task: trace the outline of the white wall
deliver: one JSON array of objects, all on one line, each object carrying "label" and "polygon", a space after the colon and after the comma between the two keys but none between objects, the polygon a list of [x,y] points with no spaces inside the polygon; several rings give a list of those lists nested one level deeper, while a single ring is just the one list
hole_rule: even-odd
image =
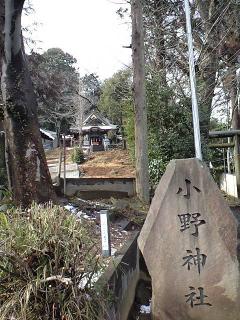
[{"label": "white wall", "polygon": [[236,176],[232,174],[227,174],[223,173],[220,177],[220,189],[225,192],[229,195],[237,198],[237,191]]}]

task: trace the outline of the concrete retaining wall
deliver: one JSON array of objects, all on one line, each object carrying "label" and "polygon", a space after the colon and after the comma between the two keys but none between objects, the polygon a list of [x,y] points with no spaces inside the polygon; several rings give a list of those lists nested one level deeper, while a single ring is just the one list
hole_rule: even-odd
[{"label": "concrete retaining wall", "polygon": [[[135,178],[66,178],[66,196],[72,196],[76,195],[80,193],[95,193],[97,196],[97,193],[101,194],[102,193],[109,193],[110,196],[115,193],[130,197],[135,195]],[[61,179],[61,189],[63,193],[63,179]]]},{"label": "concrete retaining wall", "polygon": [[135,296],[135,292],[136,288],[139,278],[140,273],[139,270],[139,250],[137,244],[137,239],[139,232],[136,232],[128,242],[122,248],[101,277],[95,285],[102,287],[106,286],[113,292],[115,299],[114,303],[109,307],[108,313],[103,320],[127,320],[129,312],[132,306]]},{"label": "concrete retaining wall", "polygon": [[227,174],[223,173],[220,177],[220,189],[225,192],[229,195],[237,198],[237,191],[236,176],[232,174]]}]

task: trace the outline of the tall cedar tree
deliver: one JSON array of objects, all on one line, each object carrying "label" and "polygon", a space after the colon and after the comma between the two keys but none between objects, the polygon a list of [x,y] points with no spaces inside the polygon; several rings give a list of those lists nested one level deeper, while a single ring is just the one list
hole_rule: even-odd
[{"label": "tall cedar tree", "polygon": [[0,14],[1,18],[0,31],[0,51],[1,83],[4,117],[4,127],[6,139],[6,161],[8,172],[9,182],[9,186],[12,191],[14,202],[27,207],[32,201],[43,202],[53,199],[55,196],[42,144],[37,115],[37,104],[27,66],[23,42],[21,24],[21,18],[24,2],[24,0],[3,0],[0,5]]}]

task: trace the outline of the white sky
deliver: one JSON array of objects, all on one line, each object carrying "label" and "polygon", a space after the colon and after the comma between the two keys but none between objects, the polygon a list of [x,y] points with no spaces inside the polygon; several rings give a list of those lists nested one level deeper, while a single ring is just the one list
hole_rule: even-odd
[{"label": "white sky", "polygon": [[[115,72],[124,67],[124,65],[129,65],[131,61],[131,50],[122,48],[122,46],[131,44],[131,29],[130,24],[126,24],[117,16],[116,11],[122,5],[113,2],[113,0],[31,0],[36,12],[29,17],[23,16],[23,26],[29,25],[35,21],[40,24],[34,32],[32,36],[33,39],[42,41],[41,43],[37,43],[37,47],[46,50],[53,47],[58,47],[74,56],[78,61],[79,70],[82,77],[85,73],[95,72],[103,79],[109,77]],[[120,3],[124,1],[115,1]]]}]

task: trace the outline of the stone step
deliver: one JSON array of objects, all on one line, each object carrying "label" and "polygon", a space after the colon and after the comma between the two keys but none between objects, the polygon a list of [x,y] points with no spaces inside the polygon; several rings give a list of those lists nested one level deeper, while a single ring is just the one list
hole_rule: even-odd
[{"label": "stone step", "polygon": [[[78,166],[77,164],[67,164],[66,166],[66,170],[67,172],[70,171],[79,171]],[[52,172],[53,173],[58,173],[58,166],[56,166],[48,165],[50,173]],[[61,172],[63,172],[64,171],[63,164],[61,167]]]},{"label": "stone step", "polygon": [[[79,178],[80,176],[80,172],[78,171],[69,171],[67,172],[66,173],[66,178]],[[57,176],[57,173],[51,173],[50,171],[51,178],[53,179],[57,178],[58,174]],[[61,172],[61,178],[64,178],[64,174],[65,173]]]}]

